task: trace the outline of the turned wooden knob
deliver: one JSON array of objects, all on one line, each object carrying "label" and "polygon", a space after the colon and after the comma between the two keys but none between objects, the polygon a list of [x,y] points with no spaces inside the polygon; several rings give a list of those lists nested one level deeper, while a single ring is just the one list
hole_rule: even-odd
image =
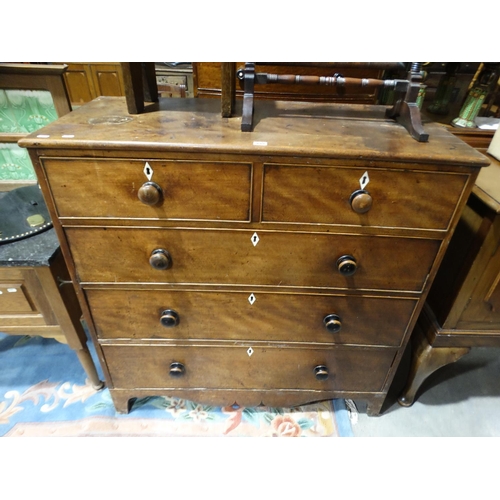
[{"label": "turned wooden knob", "polygon": [[359,214],[363,214],[369,211],[372,206],[373,200],[370,194],[365,190],[356,190],[351,194],[350,199],[350,204],[353,211]]},{"label": "turned wooden knob", "polygon": [[172,265],[172,259],[168,251],[161,249],[155,249],[151,254],[149,260],[150,266],[157,270],[164,270],[169,269]]},{"label": "turned wooden knob", "polygon": [[338,259],[336,264],[337,266],[338,272],[344,276],[350,276],[354,274],[357,268],[357,264],[356,260],[353,256],[349,255],[344,255]]},{"label": "turned wooden knob", "polygon": [[177,326],[180,320],[179,315],[176,311],[169,309],[163,310],[160,316],[160,322],[162,326],[169,328]]},{"label": "turned wooden knob", "polygon": [[145,183],[139,188],[138,193],[138,197],[140,201],[144,204],[151,206],[156,205],[161,201],[163,196],[161,187],[154,182],[150,181]]},{"label": "turned wooden knob", "polygon": [[325,316],[323,320],[324,325],[327,330],[332,333],[336,333],[340,331],[342,326],[341,319],[337,314],[328,314],[330,315]]},{"label": "turned wooden knob", "polygon": [[178,362],[173,362],[170,364],[169,375],[173,377],[180,377],[184,375],[185,373],[185,367],[182,363]]},{"label": "turned wooden knob", "polygon": [[314,368],[314,374],[316,379],[322,381],[327,380],[329,375],[327,367],[324,365],[319,365]]}]

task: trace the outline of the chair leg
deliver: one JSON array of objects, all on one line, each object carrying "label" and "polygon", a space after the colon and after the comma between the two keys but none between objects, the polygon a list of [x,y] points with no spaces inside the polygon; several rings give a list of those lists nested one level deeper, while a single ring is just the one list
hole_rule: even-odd
[{"label": "chair leg", "polygon": [[221,109],[222,117],[231,117],[233,112],[235,101],[235,67],[236,63],[232,62],[223,62],[221,65]]},{"label": "chair leg", "polygon": [[129,62],[123,63],[122,61],[121,65],[126,99],[128,111],[131,114],[139,114],[144,112],[144,95],[143,78],[142,63]]},{"label": "chair leg", "polygon": [[158,102],[159,99],[158,94],[158,90],[156,78],[156,73],[155,66],[153,62],[148,62],[146,63],[141,63],[142,65],[143,84],[144,92],[144,100],[147,102]]},{"label": "chair leg", "polygon": [[144,112],[145,106],[144,102],[159,102],[158,89],[156,79],[156,73],[154,63],[130,62],[125,63],[121,63],[122,72],[124,83],[127,106],[129,114],[140,114]]}]

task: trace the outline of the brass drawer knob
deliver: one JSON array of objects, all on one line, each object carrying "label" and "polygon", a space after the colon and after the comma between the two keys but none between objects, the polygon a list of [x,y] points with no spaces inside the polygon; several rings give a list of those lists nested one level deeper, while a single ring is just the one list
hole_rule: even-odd
[{"label": "brass drawer knob", "polygon": [[337,314],[328,314],[330,315],[325,316],[323,320],[324,325],[327,330],[332,333],[336,333],[340,331],[342,326],[341,319]]},{"label": "brass drawer knob", "polygon": [[316,379],[322,381],[327,380],[329,375],[327,367],[324,365],[319,365],[314,368],[314,374]]},{"label": "brass drawer knob", "polygon": [[150,181],[145,183],[139,188],[138,193],[138,197],[141,202],[146,205],[153,206],[159,204],[162,199],[163,195],[161,187],[154,182]]},{"label": "brass drawer knob", "polygon": [[344,255],[338,259],[336,263],[339,273],[344,276],[352,276],[356,272],[357,268],[357,264],[356,260],[353,256],[349,255]]},{"label": "brass drawer knob", "polygon": [[150,266],[157,270],[164,270],[169,269],[172,265],[172,259],[168,251],[161,249],[155,249],[151,254],[149,260]]},{"label": "brass drawer knob", "polygon": [[185,367],[182,363],[178,362],[173,362],[170,364],[169,375],[173,377],[180,377],[184,375],[185,373]]},{"label": "brass drawer knob", "polygon": [[161,325],[167,328],[169,328],[174,327],[178,325],[180,320],[179,315],[175,310],[167,309],[161,313],[160,317],[160,321]]},{"label": "brass drawer knob", "polygon": [[360,189],[353,192],[350,197],[349,201],[353,211],[359,214],[363,214],[367,212],[372,208],[373,200],[369,192]]}]

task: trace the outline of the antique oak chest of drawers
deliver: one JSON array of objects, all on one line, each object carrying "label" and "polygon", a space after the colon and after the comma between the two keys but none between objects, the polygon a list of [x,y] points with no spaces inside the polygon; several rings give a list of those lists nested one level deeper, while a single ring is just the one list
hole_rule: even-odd
[{"label": "antique oak chest of drawers", "polygon": [[132,398],[155,395],[180,397],[208,404],[288,406],[337,397],[367,400],[369,414],[379,413],[428,290],[478,172],[488,161],[480,154],[438,126],[428,125],[429,143],[418,143],[397,123],[384,119],[383,107],[263,102],[256,107],[253,133],[240,132],[240,117],[221,118],[219,101],[208,99],[185,99],[161,101],[158,109],[139,115],[128,115],[124,98],[101,97],[19,142],[28,147],[85,315],[117,410],[126,413]]}]

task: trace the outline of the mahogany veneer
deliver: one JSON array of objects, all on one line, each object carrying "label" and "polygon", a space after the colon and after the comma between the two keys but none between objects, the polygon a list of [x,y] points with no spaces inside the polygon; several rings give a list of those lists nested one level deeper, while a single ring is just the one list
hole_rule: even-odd
[{"label": "mahogany veneer", "polygon": [[431,140],[427,143],[416,142],[401,125],[385,118],[385,108],[377,106],[264,101],[256,107],[253,133],[241,133],[239,116],[221,119],[219,102],[212,99],[161,100],[156,109],[140,115],[129,115],[124,98],[99,98],[20,142],[30,152],[107,379],[117,410],[128,411],[130,399],[150,395],[170,395],[218,405],[293,405],[337,397],[367,400],[369,414],[379,413],[422,305],[480,168],[489,163],[483,156],[438,125],[425,125]]}]

